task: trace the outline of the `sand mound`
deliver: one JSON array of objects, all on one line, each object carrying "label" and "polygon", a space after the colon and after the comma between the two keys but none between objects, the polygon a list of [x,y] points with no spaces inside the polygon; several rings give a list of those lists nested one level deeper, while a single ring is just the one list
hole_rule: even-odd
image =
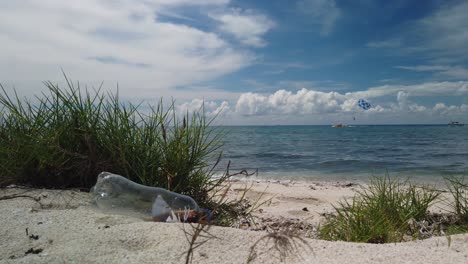
[{"label": "sand mound", "polygon": [[[185,254],[189,247],[184,230],[190,232],[191,226],[187,224],[145,222],[139,219],[124,216],[103,214],[89,205],[89,194],[67,191],[36,191],[25,194],[35,198],[41,197],[39,202],[26,197],[0,201],[0,242],[0,263],[185,263]],[[209,240],[194,251],[193,263],[247,263],[250,256],[252,263],[278,263],[282,260],[287,263],[462,263],[468,263],[468,234],[452,236],[449,240],[445,237],[436,237],[426,240],[403,243],[379,245],[324,241],[311,239],[289,239],[269,237],[265,231],[249,231],[231,228],[213,227],[208,231],[215,237]],[[2,196],[23,192],[18,189],[2,190]],[[299,200],[300,206],[310,200]],[[282,197],[281,200],[295,200]]]}]

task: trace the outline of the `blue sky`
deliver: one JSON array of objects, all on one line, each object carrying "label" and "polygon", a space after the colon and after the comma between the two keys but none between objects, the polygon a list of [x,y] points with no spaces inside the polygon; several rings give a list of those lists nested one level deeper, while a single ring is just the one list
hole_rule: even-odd
[{"label": "blue sky", "polygon": [[[325,0],[270,1],[202,0],[85,0],[73,3],[55,0],[0,1],[0,82],[10,90],[14,87],[27,97],[42,90],[41,81],[48,79],[62,84],[61,68],[74,79],[93,87],[104,80],[106,89],[114,90],[118,82],[121,97],[128,100],[154,102],[160,98],[175,99],[180,111],[195,110],[204,102],[209,116],[221,111],[218,121],[224,125],[257,124],[284,124],[377,123],[446,123],[452,120],[468,122],[468,11],[468,1],[382,1],[360,0],[353,1]],[[368,111],[360,110],[356,103],[362,97],[373,105]]]}]

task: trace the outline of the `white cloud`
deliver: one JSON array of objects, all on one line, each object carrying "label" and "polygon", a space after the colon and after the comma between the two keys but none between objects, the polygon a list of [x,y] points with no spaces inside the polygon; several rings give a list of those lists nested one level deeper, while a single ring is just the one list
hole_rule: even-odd
[{"label": "white cloud", "polygon": [[[420,99],[424,97],[450,96],[454,98],[462,96],[468,96],[468,82],[442,82],[440,83],[424,83],[416,85],[392,85],[373,87],[366,90],[348,93],[330,92],[323,92],[304,88],[296,91],[297,92],[282,89],[272,93],[257,93],[249,92],[240,94],[238,98],[231,101],[205,102],[208,112],[211,116],[222,107],[224,111],[221,117],[225,124],[273,124],[277,123],[290,124],[307,124],[328,123],[343,120],[353,120],[353,116],[357,118],[358,122],[383,124],[388,123],[419,123],[448,122],[447,118],[465,120],[468,115],[468,105],[463,103],[459,105],[447,105],[443,103],[429,104]],[[193,100],[184,104],[180,109],[198,109],[203,101],[199,100]],[[372,107],[368,110],[361,109],[357,102],[362,97],[371,103]]]},{"label": "white cloud", "polygon": [[276,25],[275,23],[266,16],[255,12],[251,10],[231,9],[231,12],[222,14],[215,14],[211,15],[212,18],[220,22],[219,29],[224,32],[231,34],[243,44],[255,47],[262,47],[266,45],[265,40],[261,37]]},{"label": "white cloud", "polygon": [[466,44],[468,41],[468,2],[464,1],[461,1],[452,5],[443,5],[442,8],[431,15],[418,21],[415,26],[415,30],[421,30],[419,34],[427,36],[432,41],[428,42],[424,42],[423,47],[429,50],[449,55],[461,55],[466,59],[468,48]]},{"label": "white cloud", "polygon": [[423,112],[427,110],[426,106],[419,105],[410,101],[408,92],[403,91],[399,91],[396,96],[398,105],[396,105],[390,104],[393,111],[402,112],[402,111],[410,113]]},{"label": "white cloud", "polygon": [[329,35],[332,31],[336,22],[341,16],[341,11],[337,6],[334,0],[302,0],[297,3],[298,9],[307,15],[312,19],[314,23],[320,25],[322,35]]},{"label": "white cloud", "polygon": [[403,24],[398,31],[398,36],[391,36],[387,39],[374,41],[367,44],[368,47],[377,48],[386,48],[390,52],[402,55],[415,54],[419,55],[436,63],[444,63],[465,62],[468,57],[468,26],[468,1],[454,1],[456,2],[440,4],[440,8],[429,15],[413,22]]},{"label": "white cloud", "polygon": [[295,93],[284,90],[279,90],[274,93],[269,95],[265,95],[254,93],[246,93],[242,94],[237,101],[235,109],[236,112],[243,115],[254,115],[277,114],[306,114],[315,113],[336,112],[342,110],[341,104],[346,100],[345,95],[334,92],[326,93],[312,90],[302,89]]},{"label": "white cloud", "polygon": [[437,103],[433,108],[434,111],[441,111],[447,108],[447,106],[443,103]]},{"label": "white cloud", "polygon": [[227,4],[231,1],[229,0],[151,0],[147,2],[157,4],[170,6],[185,5],[212,5],[223,5]]},{"label": "white cloud", "polygon": [[446,116],[450,118],[456,117],[465,114],[465,116],[468,112],[468,106],[467,104],[463,104],[459,106],[454,105],[450,105],[448,106],[443,103],[438,103],[432,108],[433,112],[438,114],[442,116]]},{"label": "white cloud", "polygon": [[403,91],[399,91],[397,94],[397,100],[399,105],[401,109],[407,109],[408,107],[408,93]]},{"label": "white cloud", "polygon": [[367,47],[374,48],[397,48],[401,46],[402,44],[402,43],[401,39],[388,39],[390,40],[378,41],[370,42],[366,44]]},{"label": "white cloud", "polygon": [[216,116],[221,118],[226,116],[227,113],[231,112],[230,106],[227,101],[218,102],[212,101],[206,101],[202,99],[196,98],[191,101],[185,102],[176,106],[177,113],[184,115],[184,114],[189,113],[189,114],[193,113],[204,112],[204,113],[208,119],[212,118]]},{"label": "white cloud", "polygon": [[419,65],[417,66],[397,66],[396,68],[414,71],[421,72],[434,72],[440,75],[442,75],[446,77],[458,79],[468,79],[468,69],[465,68],[460,66],[435,65]]},{"label": "white cloud", "polygon": [[75,78],[87,83],[104,80],[112,80],[119,81],[122,95],[144,95],[156,97],[174,95],[172,88],[208,80],[239,70],[251,64],[255,58],[249,51],[237,48],[231,43],[215,33],[200,30],[189,25],[169,23],[158,20],[158,12],[172,8],[197,5],[203,5],[208,11],[211,4],[217,8],[225,8],[229,1],[219,0],[190,1],[186,0],[122,0],[118,1],[96,0],[83,0],[76,2],[53,0],[26,0],[21,2],[13,1],[0,1],[0,80],[13,82],[19,84],[33,81],[36,85],[44,79],[61,80],[60,67]]},{"label": "white cloud", "polygon": [[444,96],[448,95],[453,96],[464,96],[468,95],[468,81],[460,81],[458,82],[432,82],[413,85],[386,85],[374,87],[369,88],[368,90],[355,92],[351,93],[347,93],[347,95],[360,97],[365,98],[375,98],[392,95],[396,94],[401,91],[405,92],[412,96]]},{"label": "white cloud", "polygon": [[321,113],[352,112],[358,109],[357,103],[358,99],[362,98],[369,100],[382,101],[382,97],[395,96],[397,104],[395,108],[393,101],[383,101],[382,105],[374,103],[369,112],[380,112],[393,109],[400,111],[421,112],[427,109],[425,106],[419,105],[410,101],[409,97],[423,97],[443,95],[446,96],[468,96],[468,82],[442,82],[440,83],[427,83],[416,85],[400,85],[372,87],[364,91],[353,92],[344,94],[336,92],[322,92],[303,88],[295,93],[287,90],[279,90],[272,94],[242,93],[236,103],[235,111],[240,114],[246,115],[287,114],[304,114]]}]

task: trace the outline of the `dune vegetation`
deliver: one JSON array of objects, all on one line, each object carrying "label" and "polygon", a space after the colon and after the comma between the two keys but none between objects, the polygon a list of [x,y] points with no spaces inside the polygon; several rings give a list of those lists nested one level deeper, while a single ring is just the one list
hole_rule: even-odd
[{"label": "dune vegetation", "polygon": [[0,97],[0,187],[12,184],[51,188],[78,188],[87,190],[94,185],[98,174],[103,171],[107,171],[125,176],[133,181],[147,185],[161,187],[193,197],[202,206],[212,206],[213,200],[210,192],[226,178],[212,180],[212,164],[220,157],[223,133],[220,129],[210,126],[212,121],[205,117],[203,108],[194,113],[177,113],[173,103],[165,110],[161,101],[155,106],[145,107],[143,111],[141,106],[119,100],[118,93],[104,93],[99,89],[90,90],[82,88],[65,76],[67,87],[63,88],[51,82],[45,82],[46,92],[33,98],[20,98],[15,91],[1,86]]},{"label": "dune vegetation", "polygon": [[[463,177],[446,177],[445,179],[450,193],[449,197],[442,198],[443,191],[434,189],[427,186],[417,186],[407,180],[403,181],[398,178],[392,178],[388,176],[382,177],[373,177],[368,186],[357,192],[351,201],[342,201],[335,208],[334,214],[328,216],[325,222],[319,229],[319,237],[328,240],[337,240],[353,242],[380,243],[401,242],[416,239],[422,239],[437,235],[460,233],[468,232],[468,209],[468,186]],[[430,212],[430,206],[438,204],[446,208],[444,214],[434,214]]]}]

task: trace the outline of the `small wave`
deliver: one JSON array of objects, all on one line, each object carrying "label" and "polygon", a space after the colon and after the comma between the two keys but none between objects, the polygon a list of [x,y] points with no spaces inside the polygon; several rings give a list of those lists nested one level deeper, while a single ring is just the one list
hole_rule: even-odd
[{"label": "small wave", "polygon": [[448,158],[455,157],[466,158],[468,157],[468,153],[428,153],[424,156],[427,156],[437,158]]},{"label": "small wave", "polygon": [[279,160],[277,159],[283,160],[302,159],[309,158],[313,158],[316,156],[303,154],[283,153],[277,153],[269,152],[267,153],[258,153],[249,155],[249,156],[257,158],[265,158],[275,160]]},{"label": "small wave", "polygon": [[329,166],[346,165],[350,165],[357,164],[361,162],[360,160],[350,159],[346,160],[342,159],[338,159],[340,160],[326,161],[318,163],[319,166]]}]

